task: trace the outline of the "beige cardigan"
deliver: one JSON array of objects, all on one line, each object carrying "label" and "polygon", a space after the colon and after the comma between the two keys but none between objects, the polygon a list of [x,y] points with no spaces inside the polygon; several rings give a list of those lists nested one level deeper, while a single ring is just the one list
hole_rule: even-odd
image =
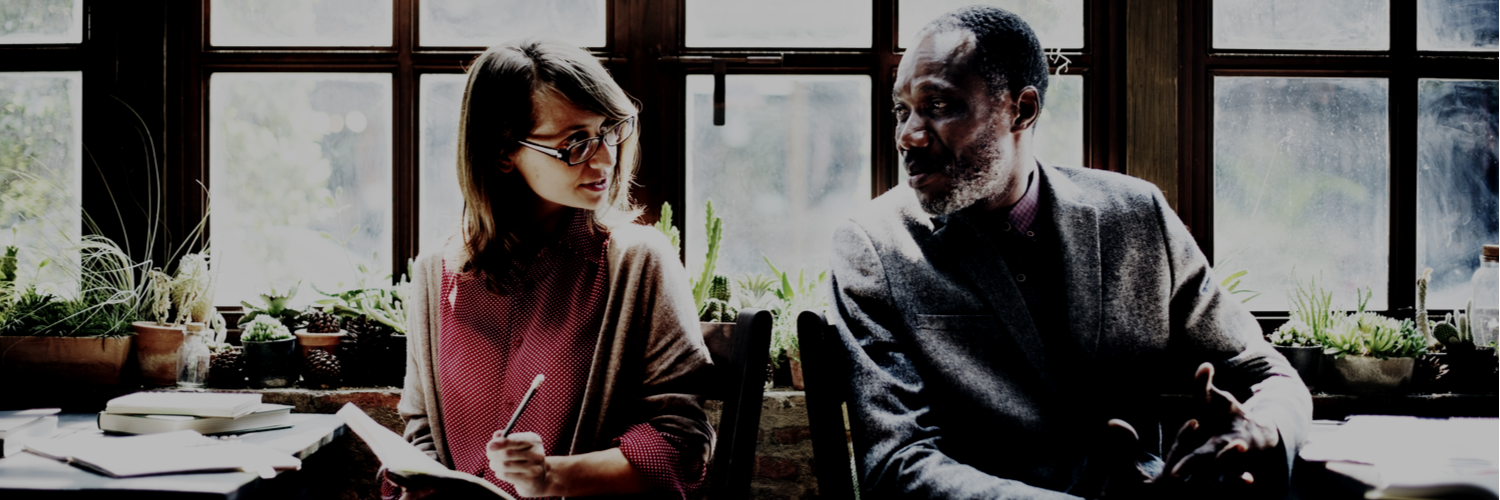
[{"label": "beige cardigan", "polygon": [[[659,431],[679,437],[687,450],[698,450],[702,463],[709,463],[715,436],[703,409],[703,383],[708,380],[712,362],[702,337],[685,271],[665,237],[652,228],[631,224],[612,230],[607,248],[608,288],[604,317],[571,442],[566,451],[548,450],[551,455],[570,455],[606,449],[630,426],[644,421]],[[438,374],[440,301],[444,253],[435,252],[419,256],[412,271],[413,285],[408,304],[408,357],[403,394],[398,409],[406,424],[404,439],[449,468],[454,466],[444,438]],[[452,247],[446,252],[449,262],[455,261]]]}]

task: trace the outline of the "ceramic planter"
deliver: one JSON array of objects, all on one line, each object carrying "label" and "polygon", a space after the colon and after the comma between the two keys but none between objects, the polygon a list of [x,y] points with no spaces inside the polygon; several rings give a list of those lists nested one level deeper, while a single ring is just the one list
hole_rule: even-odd
[{"label": "ceramic planter", "polygon": [[1486,394],[1495,393],[1500,385],[1500,379],[1496,378],[1497,357],[1495,348],[1487,347],[1477,347],[1465,349],[1448,349],[1445,361],[1449,369],[1448,373],[1444,378],[1450,382],[1446,385],[1454,392],[1464,394]]},{"label": "ceramic planter", "polygon": [[377,383],[386,386],[403,387],[406,372],[407,352],[407,335],[394,334],[389,337],[387,347],[381,354],[380,368],[378,368]]},{"label": "ceramic planter", "polygon": [[250,386],[256,388],[277,388],[290,386],[297,381],[299,373],[298,366],[301,359],[298,353],[295,338],[263,342],[243,342],[245,364],[244,368]]},{"label": "ceramic planter", "polygon": [[[34,381],[48,383],[115,385],[120,382],[136,339],[130,336],[112,337],[59,337],[7,336],[0,338],[0,379],[7,381]],[[175,371],[171,377],[175,384]]]},{"label": "ceramic planter", "polygon": [[176,386],[179,361],[178,351],[184,340],[186,329],[182,326],[161,326],[151,321],[138,321],[131,324],[136,334],[136,351],[144,384],[158,386]]},{"label": "ceramic planter", "polygon": [[347,335],[344,329],[334,333],[316,333],[308,332],[304,329],[300,329],[295,332],[302,357],[306,358],[312,349],[318,349],[323,350],[335,356],[340,354],[338,347],[342,339]]},{"label": "ceramic planter", "polygon": [[788,355],[788,359],[790,368],[791,382],[792,387],[796,390],[805,390],[804,376],[800,359],[800,351],[795,351]]},{"label": "ceramic planter", "polygon": [[1275,346],[1276,350],[1284,356],[1293,367],[1306,386],[1311,388],[1316,385],[1320,372],[1324,355],[1322,347],[1299,347]]},{"label": "ceramic planter", "polygon": [[1334,359],[1330,373],[1331,377],[1338,387],[1347,392],[1356,393],[1404,393],[1410,385],[1416,358],[1399,358],[1381,359],[1363,356],[1343,356]]}]

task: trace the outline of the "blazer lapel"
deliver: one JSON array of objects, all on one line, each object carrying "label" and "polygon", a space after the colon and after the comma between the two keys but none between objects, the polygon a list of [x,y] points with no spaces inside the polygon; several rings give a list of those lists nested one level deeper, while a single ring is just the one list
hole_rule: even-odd
[{"label": "blazer lapel", "polygon": [[983,235],[964,213],[960,212],[946,217],[946,224],[934,233],[946,254],[959,263],[977,289],[1036,371],[1049,386],[1053,385],[1050,368],[1046,358],[1044,345],[1020,293],[998,249],[990,238]]},{"label": "blazer lapel", "polygon": [[1039,170],[1043,175],[1047,189],[1043,194],[1049,197],[1063,258],[1063,269],[1071,338],[1080,362],[1086,362],[1093,357],[1098,343],[1101,308],[1101,264],[1097,208],[1080,202],[1080,188],[1064,175],[1048,166],[1041,165]]}]

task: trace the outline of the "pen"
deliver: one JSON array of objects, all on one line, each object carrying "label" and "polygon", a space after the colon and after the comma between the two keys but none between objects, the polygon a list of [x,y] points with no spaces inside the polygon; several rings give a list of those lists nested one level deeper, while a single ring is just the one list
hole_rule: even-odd
[{"label": "pen", "polygon": [[504,437],[509,435],[517,423],[520,417],[532,399],[541,384],[545,379],[544,374],[537,374],[524,396],[522,401],[513,414],[509,421],[504,428],[501,435]]}]

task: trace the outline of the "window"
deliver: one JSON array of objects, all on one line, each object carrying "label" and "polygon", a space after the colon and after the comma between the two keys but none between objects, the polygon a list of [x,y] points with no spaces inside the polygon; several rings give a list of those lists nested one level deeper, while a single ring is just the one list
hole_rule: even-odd
[{"label": "window", "polygon": [[1191,64],[1185,65],[1180,79],[1190,107],[1179,133],[1193,153],[1183,158],[1180,212],[1222,275],[1247,269],[1241,287],[1263,292],[1246,306],[1264,316],[1284,315],[1290,280],[1315,278],[1334,293],[1335,307],[1354,309],[1357,290],[1372,291],[1369,309],[1407,317],[1416,305],[1415,281],[1427,267],[1434,270],[1427,300],[1429,310],[1463,309],[1469,296],[1469,278],[1479,264],[1480,245],[1497,240],[1496,179],[1496,2],[1470,2],[1367,0],[1314,2],[1218,0],[1184,3],[1188,20],[1184,34]]},{"label": "window", "polygon": [[[224,262],[217,301],[230,305],[267,290],[303,283],[298,299],[316,299],[309,286],[330,289],[382,270],[403,273],[408,259],[435,248],[455,229],[461,206],[455,170],[457,123],[467,64],[488,45],[525,35],[551,36],[588,48],[604,63],[627,92],[641,101],[642,160],[633,194],[653,221],[662,202],[673,203],[689,269],[703,259],[703,203],[711,197],[727,222],[721,274],[767,271],[762,254],[788,270],[826,268],[828,230],[854,205],[899,183],[888,91],[901,55],[900,38],[923,23],[897,18],[935,16],[960,4],[928,1],[754,2],[680,0],[652,3],[600,0],[537,2],[517,0],[328,0],[320,3],[205,0],[196,3],[179,49],[188,80],[182,130],[204,130],[183,145],[186,168],[178,182],[188,188],[200,181],[209,189],[205,199],[185,188],[181,206],[211,206],[209,233]],[[1119,135],[1111,79],[1115,79],[1111,4],[1098,0],[1059,1],[1059,11],[1035,11],[1026,1],[995,2],[1035,19],[1049,44],[1055,71],[1041,123],[1040,156],[1050,162],[1119,170]],[[713,125],[714,61],[723,66],[727,106],[724,126]]]}]

